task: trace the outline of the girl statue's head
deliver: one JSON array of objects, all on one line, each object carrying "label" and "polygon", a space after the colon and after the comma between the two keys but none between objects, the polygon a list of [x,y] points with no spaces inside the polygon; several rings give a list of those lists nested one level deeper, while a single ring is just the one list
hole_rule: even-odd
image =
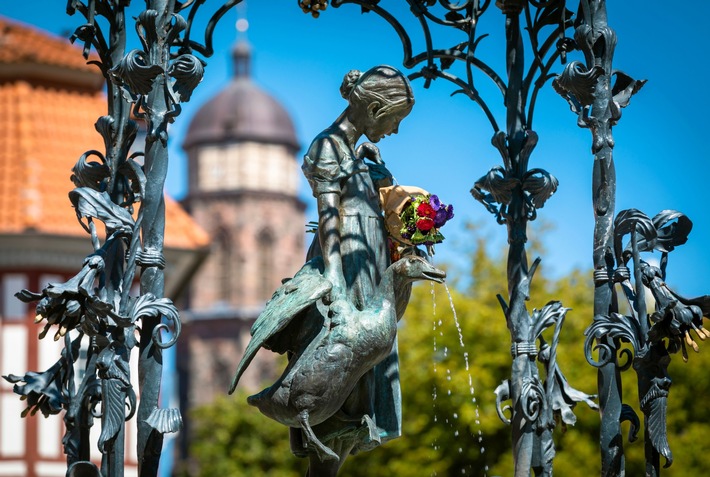
[{"label": "girl statue's head", "polygon": [[362,133],[366,135],[370,141],[376,142],[386,135],[396,133],[401,120],[409,114],[414,103],[412,88],[407,78],[398,70],[392,67],[383,65],[375,67],[363,73],[357,70],[351,70],[344,78],[340,90],[341,94],[349,103],[348,117]]}]

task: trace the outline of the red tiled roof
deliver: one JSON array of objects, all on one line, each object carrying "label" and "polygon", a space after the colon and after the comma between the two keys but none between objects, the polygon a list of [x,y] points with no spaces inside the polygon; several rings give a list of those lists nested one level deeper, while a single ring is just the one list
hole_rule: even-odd
[{"label": "red tiled roof", "polygon": [[[93,149],[104,150],[103,140],[93,127],[96,120],[107,112],[106,97],[101,91],[90,91],[84,88],[74,90],[65,86],[39,85],[19,78],[0,82],[0,234],[20,234],[31,231],[53,235],[86,236],[85,232],[77,222],[75,213],[68,198],[68,193],[74,186],[70,179],[71,169],[84,152]],[[166,199],[166,248],[193,249],[205,247],[209,242],[208,236],[174,200]],[[25,61],[29,53],[6,53],[8,42],[3,42],[0,33],[0,63],[12,57],[19,62]],[[14,24],[11,29],[16,37],[37,38],[38,45],[42,43],[40,33]],[[78,68],[83,59],[75,47],[66,46],[80,61],[60,59]],[[50,55],[52,51],[40,49],[35,58]],[[0,20],[0,32],[3,24]]]},{"label": "red tiled roof", "polygon": [[68,39],[55,36],[29,25],[23,24],[0,16],[0,64],[6,64],[29,63],[51,65],[90,72],[98,73],[96,66],[86,64],[87,62],[81,54],[81,49],[71,44]]}]

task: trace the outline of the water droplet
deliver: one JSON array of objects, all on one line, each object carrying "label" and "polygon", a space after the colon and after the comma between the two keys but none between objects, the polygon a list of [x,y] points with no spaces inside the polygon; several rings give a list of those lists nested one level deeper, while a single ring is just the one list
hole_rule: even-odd
[{"label": "water droplet", "polygon": [[485,448],[483,447],[481,447],[481,454],[485,453]]},{"label": "water droplet", "polygon": [[463,450],[460,446],[458,449],[459,454],[460,453],[464,452],[463,451]]},{"label": "water droplet", "polygon": [[456,413],[453,414],[454,419],[458,419],[458,414]]},{"label": "water droplet", "polygon": [[457,437],[459,436],[459,432],[457,429],[454,433],[454,436]]}]

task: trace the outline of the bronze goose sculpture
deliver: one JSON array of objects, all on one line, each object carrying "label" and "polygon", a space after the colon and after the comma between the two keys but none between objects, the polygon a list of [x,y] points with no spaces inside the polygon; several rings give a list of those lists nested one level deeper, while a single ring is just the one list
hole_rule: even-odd
[{"label": "bronze goose sculpture", "polygon": [[[322,275],[322,262],[311,261],[290,281],[285,283],[275,294],[252,328],[252,338],[238,367],[237,372],[229,392],[233,392],[242,374],[260,347],[282,353],[288,351],[291,355],[289,364],[279,379],[271,386],[248,398],[248,403],[259,408],[263,414],[287,426],[303,429],[308,447],[316,453],[320,460],[338,460],[338,456],[317,438],[312,428],[338,412],[360,378],[369,370],[389,355],[395,341],[397,329],[397,318],[395,290],[402,284],[419,280],[444,281],[445,273],[418,256],[407,256],[391,265],[386,271],[373,297],[363,310],[358,310],[349,302],[342,300],[331,303],[329,314],[318,301],[330,291],[330,284]],[[368,416],[362,416],[363,420],[369,421]]]}]

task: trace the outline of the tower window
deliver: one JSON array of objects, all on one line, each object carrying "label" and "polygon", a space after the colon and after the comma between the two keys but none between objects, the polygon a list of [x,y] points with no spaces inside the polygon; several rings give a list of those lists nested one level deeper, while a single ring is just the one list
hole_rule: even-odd
[{"label": "tower window", "polygon": [[274,256],[274,239],[273,234],[269,229],[265,229],[260,232],[258,239],[258,249],[259,271],[260,280],[259,285],[259,297],[266,300],[271,297],[274,290],[274,269],[275,265]]},{"label": "tower window", "polygon": [[222,226],[215,232],[216,248],[215,259],[218,296],[219,300],[227,304],[231,302],[233,285],[232,280],[232,276],[236,275],[233,269],[234,262],[233,257],[233,241],[229,230]]}]

